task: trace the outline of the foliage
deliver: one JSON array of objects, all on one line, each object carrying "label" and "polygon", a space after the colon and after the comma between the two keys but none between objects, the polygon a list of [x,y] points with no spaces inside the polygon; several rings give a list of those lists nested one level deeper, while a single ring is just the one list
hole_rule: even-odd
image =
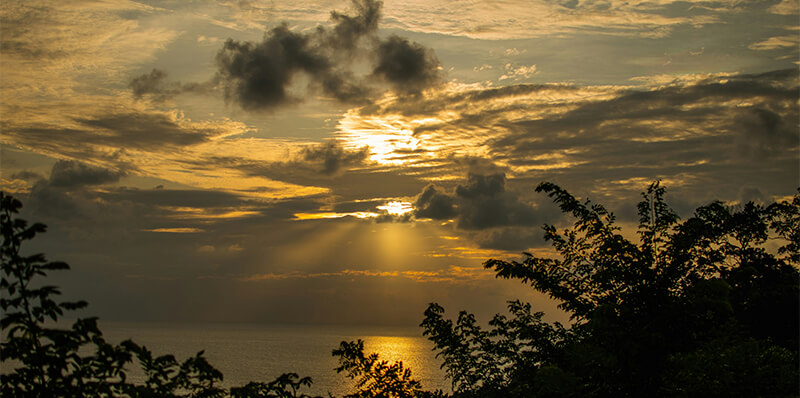
[{"label": "foliage", "polygon": [[311,398],[311,396],[298,392],[303,387],[310,387],[313,380],[309,377],[300,378],[296,373],[284,373],[273,381],[268,383],[255,382],[251,382],[242,387],[235,387],[231,389],[231,397],[236,398],[249,398],[253,397],[264,398]]},{"label": "foliage", "polygon": [[384,360],[379,360],[379,355],[375,353],[368,355],[364,355],[364,342],[360,339],[354,342],[341,342],[339,347],[333,351],[333,355],[339,357],[339,366],[335,369],[337,373],[346,372],[347,377],[356,381],[355,385],[358,391],[352,394],[346,395],[345,398],[392,398],[435,397],[444,396],[441,392],[432,393],[421,390],[421,383],[411,377],[411,370],[404,367],[401,361],[397,361],[392,364]]},{"label": "foliage", "polygon": [[486,332],[479,327],[474,316],[463,311],[459,315],[455,323],[443,318],[444,308],[434,303],[425,311],[425,319],[421,325],[425,330],[424,334],[432,341],[444,361],[443,366],[452,382],[453,390],[461,393],[466,396],[510,396],[505,386],[526,384],[531,373],[558,350],[566,337],[566,330],[558,323],[552,325],[542,321],[543,312],[531,313],[531,305],[515,301],[509,303],[509,310],[514,317],[510,319],[498,314],[489,322],[493,330]]},{"label": "foliage", "polygon": [[[519,301],[510,303],[511,320],[496,315],[488,332],[479,328],[473,316],[461,311],[455,323],[444,318],[441,306],[430,304],[422,325],[444,361],[443,365],[458,397],[487,396],[797,396],[798,328],[800,315],[797,271],[800,242],[800,197],[765,207],[751,203],[731,208],[717,201],[697,209],[692,217],[682,222],[664,200],[665,189],[657,182],[649,187],[639,205],[639,243],[625,239],[612,213],[601,205],[579,200],[554,183],[542,183],[536,191],[547,193],[563,212],[574,217],[573,227],[559,231],[554,225],[544,225],[545,237],[560,256],[554,258],[536,257],[527,252],[522,262],[490,259],[484,265],[502,278],[518,279],[555,299],[572,318],[572,325],[548,324]],[[772,252],[766,249],[777,239],[785,243]]]},{"label": "foliage", "polygon": [[[2,270],[0,307],[4,313],[0,325],[5,335],[0,348],[3,363],[16,367],[10,372],[3,372],[0,388],[3,396],[29,396],[34,397],[75,396],[220,397],[225,392],[214,385],[222,380],[222,374],[208,363],[201,352],[179,364],[172,355],[154,357],[150,351],[127,340],[116,346],[105,341],[95,318],[78,319],[68,330],[53,326],[66,311],[74,311],[86,307],[86,302],[60,302],[55,299],[60,293],[57,287],[39,284],[34,278],[46,276],[49,271],[70,269],[64,262],[47,262],[43,254],[21,255],[22,243],[46,231],[46,226],[38,223],[28,226],[27,222],[15,217],[22,205],[18,200],[0,193],[0,221]],[[125,365],[132,362],[135,356],[147,377],[143,386],[128,383]]]}]

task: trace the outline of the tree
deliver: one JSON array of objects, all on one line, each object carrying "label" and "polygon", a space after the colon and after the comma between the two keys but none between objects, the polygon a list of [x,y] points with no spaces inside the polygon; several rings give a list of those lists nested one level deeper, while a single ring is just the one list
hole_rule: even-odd
[{"label": "tree", "polygon": [[354,342],[341,342],[339,347],[333,351],[333,355],[339,357],[339,366],[335,369],[337,373],[346,372],[347,377],[356,381],[355,386],[358,391],[343,398],[429,398],[444,397],[442,391],[428,392],[421,389],[421,383],[417,380],[412,378],[410,369],[404,367],[402,361],[397,361],[392,364],[384,360],[379,360],[379,355],[375,353],[364,355],[364,342],[360,339]]},{"label": "tree", "polygon": [[[69,329],[61,329],[55,326],[46,326],[47,322],[55,324],[64,313],[86,307],[87,302],[60,302],[55,299],[61,293],[56,286],[42,285],[37,279],[44,277],[51,271],[70,269],[64,262],[48,262],[42,254],[22,255],[22,243],[46,231],[46,227],[38,222],[29,226],[26,221],[15,217],[22,205],[19,201],[0,192],[0,219],[2,274],[0,281],[2,317],[0,323],[5,339],[0,345],[0,355],[3,363],[14,367],[12,371],[3,374],[0,383],[0,391],[3,396],[49,397],[58,396],[88,397],[103,396],[136,396],[159,397],[189,396],[194,397],[218,397],[224,395],[224,390],[214,385],[222,380],[222,374],[207,362],[201,352],[179,364],[171,354],[154,358],[151,352],[129,340],[115,346],[106,342],[97,324],[97,318],[77,319]],[[125,367],[135,356],[148,378],[143,386],[128,383]]]},{"label": "tree", "polygon": [[311,398],[311,396],[298,392],[303,387],[310,387],[313,380],[309,377],[300,378],[296,373],[285,373],[280,376],[270,383],[251,382],[242,387],[234,388],[231,389],[231,397],[236,398]]},{"label": "tree", "polygon": [[[515,301],[509,304],[513,319],[496,316],[489,332],[479,329],[472,315],[462,312],[455,323],[443,318],[443,308],[431,303],[421,325],[438,350],[457,396],[752,396],[796,396],[798,392],[798,301],[798,235],[800,231],[800,197],[765,207],[750,203],[733,208],[717,202],[698,208],[692,217],[682,222],[664,201],[665,189],[657,182],[650,185],[639,204],[639,243],[625,239],[611,212],[588,200],[582,202],[552,182],[539,184],[536,191],[547,193],[563,212],[574,217],[573,227],[559,231],[554,225],[544,225],[545,237],[559,254],[557,258],[536,257],[527,252],[522,262],[491,259],[483,264],[500,278],[518,279],[558,301],[560,307],[571,315],[570,327],[542,322],[540,314]],[[773,253],[765,248],[770,239],[780,239],[785,243]],[[711,360],[714,366],[702,365]]]}]

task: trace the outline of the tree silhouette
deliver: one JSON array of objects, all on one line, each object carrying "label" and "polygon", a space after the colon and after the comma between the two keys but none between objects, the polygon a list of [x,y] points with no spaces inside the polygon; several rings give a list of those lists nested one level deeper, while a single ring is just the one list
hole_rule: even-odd
[{"label": "tree silhouette", "polygon": [[[514,301],[508,306],[514,318],[494,317],[491,331],[482,331],[471,314],[460,313],[455,324],[443,317],[444,308],[431,303],[421,325],[438,350],[457,396],[797,396],[799,313],[797,236],[800,232],[800,197],[765,207],[750,203],[732,209],[717,201],[697,209],[692,217],[682,222],[664,201],[664,189],[657,181],[647,189],[639,206],[639,244],[625,238],[611,213],[601,205],[579,200],[552,182],[540,184],[536,191],[547,193],[562,210],[574,218],[573,227],[560,231],[553,225],[544,226],[545,237],[559,254],[556,258],[537,257],[526,252],[524,262],[490,259],[483,265],[501,278],[518,279],[557,300],[560,307],[571,315],[570,327],[541,322],[541,313],[530,313],[530,307]],[[773,237],[784,242],[773,255],[764,246]]]},{"label": "tree silhouette", "polygon": [[313,380],[309,377],[300,378],[296,373],[285,373],[280,376],[270,383],[251,382],[242,387],[235,387],[231,389],[231,397],[238,398],[312,398],[311,396],[298,392],[303,387],[310,387]]},{"label": "tree silhouette", "polygon": [[397,361],[392,364],[384,360],[379,360],[379,354],[364,355],[364,342],[360,339],[354,342],[341,342],[339,347],[333,351],[333,355],[339,357],[339,366],[335,369],[337,373],[346,372],[347,377],[356,381],[357,393],[347,395],[343,398],[392,398],[437,397],[444,395],[440,392],[432,393],[421,390],[421,383],[411,377],[411,370],[404,367],[401,361]]},{"label": "tree silhouette", "polygon": [[[45,231],[46,227],[39,223],[28,226],[26,221],[15,217],[22,205],[19,201],[0,192],[0,219],[2,274],[0,281],[2,319],[0,325],[6,337],[0,345],[0,355],[3,363],[14,366],[13,371],[3,373],[0,384],[1,395],[10,397],[99,396],[172,397],[178,396],[197,397],[218,397],[224,395],[224,390],[214,385],[222,380],[222,374],[207,362],[201,352],[179,364],[172,354],[156,357],[144,347],[127,340],[116,346],[106,342],[97,324],[97,318],[85,318],[76,320],[70,329],[45,326],[46,322],[55,323],[67,311],[72,311],[86,307],[86,302],[58,302],[55,297],[61,294],[55,286],[43,285],[34,278],[45,277],[49,271],[66,270],[70,267],[64,262],[47,262],[43,254],[21,255],[22,243]],[[128,382],[125,367],[135,356],[147,377],[144,385],[135,385]]]}]

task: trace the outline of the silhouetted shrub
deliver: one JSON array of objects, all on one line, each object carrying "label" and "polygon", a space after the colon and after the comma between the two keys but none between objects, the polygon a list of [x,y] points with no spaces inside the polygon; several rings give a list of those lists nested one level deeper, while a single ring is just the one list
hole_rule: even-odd
[{"label": "silhouetted shrub", "polygon": [[[536,257],[526,252],[524,262],[489,259],[484,265],[503,278],[518,279],[555,299],[572,318],[570,327],[542,322],[542,313],[530,313],[530,305],[510,302],[511,320],[498,315],[490,323],[491,331],[481,330],[473,316],[462,311],[454,322],[443,317],[444,308],[431,303],[421,325],[434,343],[457,397],[682,396],[798,396],[798,345],[800,306],[798,267],[800,240],[800,197],[765,207],[750,203],[732,208],[717,202],[698,208],[692,217],[682,222],[664,201],[664,189],[657,183],[651,184],[639,206],[639,243],[624,238],[612,214],[599,204],[579,200],[555,184],[543,183],[536,190],[547,193],[574,221],[573,227],[560,231],[553,225],[544,226],[545,236],[560,256],[556,258]],[[769,238],[779,238],[785,243],[772,254],[765,247]]]}]

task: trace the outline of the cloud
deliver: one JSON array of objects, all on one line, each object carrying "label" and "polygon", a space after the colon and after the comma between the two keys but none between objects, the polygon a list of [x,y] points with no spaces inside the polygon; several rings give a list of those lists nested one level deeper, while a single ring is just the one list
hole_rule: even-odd
[{"label": "cloud", "polygon": [[191,83],[183,84],[179,82],[166,82],[167,73],[162,70],[153,68],[149,73],[143,74],[132,79],[128,86],[132,91],[136,98],[141,98],[146,95],[150,95],[157,101],[163,101],[182,93],[189,92],[201,93],[210,91],[213,87],[214,83],[214,79],[205,83]]},{"label": "cloud", "polygon": [[45,178],[40,174],[26,170],[22,171],[18,172],[11,175],[11,179],[17,179],[27,181],[37,181]]},{"label": "cloud", "polygon": [[759,159],[763,159],[769,156],[777,154],[788,148],[798,145],[798,127],[796,121],[785,117],[771,110],[760,107],[752,107],[744,109],[742,114],[737,117],[736,122],[740,134],[736,141],[740,153]]},{"label": "cloud", "polygon": [[70,219],[91,217],[102,204],[95,202],[89,198],[93,196],[90,192],[94,186],[112,184],[118,182],[121,177],[128,173],[124,170],[114,170],[96,166],[73,160],[58,160],[53,164],[49,177],[37,180],[31,188],[26,201],[26,206],[35,213],[44,216]]},{"label": "cloud", "polygon": [[228,168],[240,171],[251,176],[263,176],[284,181],[297,181],[303,184],[316,184],[329,180],[333,177],[340,177],[347,171],[353,168],[368,164],[369,148],[365,146],[358,148],[345,147],[340,140],[331,139],[321,143],[303,144],[296,148],[287,149],[287,153],[283,156],[284,160],[262,161],[241,157],[211,157],[196,162],[198,166],[203,165],[210,165],[217,168]]},{"label": "cloud", "polygon": [[12,123],[4,132],[4,143],[10,144],[55,157],[81,159],[97,162],[116,163],[124,162],[137,164],[140,159],[131,158],[128,154],[137,151],[162,154],[169,151],[171,159],[176,155],[174,148],[179,147],[186,148],[210,142],[221,137],[239,134],[248,130],[243,124],[224,119],[219,121],[193,122],[177,112],[147,112],[106,110],[102,109],[93,115],[84,114],[80,116],[58,115],[64,118],[63,122],[44,125],[33,123],[18,126]]},{"label": "cloud", "polygon": [[353,17],[335,11],[331,12],[331,20],[336,23],[332,34],[327,37],[329,45],[335,48],[344,47],[342,48],[354,49],[360,38],[376,31],[378,27],[378,23],[381,17],[382,2],[373,0],[353,0],[352,4],[357,14]]},{"label": "cloud", "polygon": [[[0,27],[3,39],[0,44],[3,55],[3,104],[28,102],[41,105],[42,95],[53,96],[63,102],[85,102],[87,93],[96,94],[103,92],[102,85],[121,83],[129,66],[149,62],[158,50],[162,49],[179,35],[179,31],[165,28],[159,24],[143,21],[157,9],[140,3],[127,1],[113,2],[75,2],[69,3],[32,0],[23,2],[6,2],[0,14]],[[3,113],[7,121],[25,108]],[[132,20],[132,16],[141,17],[141,21]]]},{"label": "cloud", "polygon": [[369,154],[369,147],[364,147],[357,150],[348,150],[342,147],[338,141],[334,140],[330,140],[321,144],[304,148],[301,153],[302,160],[313,164],[316,169],[323,174],[328,175],[336,175],[351,167],[363,164]]},{"label": "cloud", "polygon": [[231,209],[246,207],[247,201],[240,195],[223,191],[183,189],[136,189],[123,187],[98,194],[108,202],[134,203],[153,208],[176,208],[224,211]]},{"label": "cloud", "polygon": [[123,147],[128,146],[151,147],[165,145],[174,145],[181,146],[192,145],[207,141],[215,132],[210,129],[198,128],[192,129],[182,125],[175,115],[159,113],[117,113],[84,118],[76,118],[75,121],[85,126],[99,129],[106,134],[94,134],[83,142],[90,142],[94,141]]},{"label": "cloud", "polygon": [[120,177],[124,176],[125,172],[106,169],[89,165],[73,160],[59,160],[53,165],[49,179],[49,186],[67,189],[81,187],[89,185],[98,185],[112,183],[119,181]]},{"label": "cloud", "polygon": [[393,35],[378,45],[377,54],[378,60],[373,71],[375,75],[380,76],[393,85],[395,91],[403,93],[417,94],[426,88],[436,85],[440,78],[439,71],[439,62],[432,50],[428,49],[417,43],[410,42],[406,39]]},{"label": "cloud", "polygon": [[301,279],[322,278],[330,279],[337,278],[405,278],[424,283],[454,283],[458,284],[471,283],[492,278],[490,274],[483,272],[481,268],[475,267],[468,267],[450,266],[449,268],[431,271],[406,270],[400,271],[382,271],[346,269],[333,272],[310,273],[306,272],[293,272],[250,275],[239,279],[240,282],[254,282],[268,280]]},{"label": "cloud", "polygon": [[[800,149],[797,69],[786,69],[755,74],[683,75],[642,86],[583,86],[567,84],[525,84],[496,87],[456,85],[412,99],[386,99],[347,115],[342,125],[346,132],[370,131],[378,126],[392,126],[381,131],[390,141],[407,139],[401,132],[413,130],[414,148],[425,150],[394,154],[402,165],[413,166],[415,175],[437,185],[418,192],[416,210],[429,219],[455,219],[461,230],[505,224],[517,208],[510,199],[498,200],[522,185],[532,187],[544,180],[555,181],[566,187],[578,187],[619,213],[622,220],[634,220],[635,214],[624,213],[631,205],[624,198],[635,197],[650,182],[660,178],[677,196],[685,197],[687,210],[716,198],[735,200],[742,185],[756,186],[766,195],[788,195],[798,179],[797,159]],[[473,170],[473,174],[484,176],[462,184],[460,197],[452,184],[471,166],[452,161],[466,156],[483,157],[500,166],[512,188],[501,194],[494,170]],[[495,210],[502,209],[500,216],[485,220],[467,209],[479,209],[482,202],[496,203]],[[443,212],[433,211],[433,199],[453,202],[455,217],[446,205]],[[480,200],[465,201],[482,183],[486,188]],[[359,144],[361,136],[342,134],[350,146]],[[520,210],[521,218],[532,218],[530,212]]]},{"label": "cloud", "polygon": [[130,82],[129,86],[133,91],[133,92],[136,97],[141,97],[145,94],[156,93],[160,94],[165,91],[164,87],[164,79],[166,76],[166,72],[158,69],[153,69],[149,74],[145,74],[135,78]]},{"label": "cloud", "polygon": [[797,1],[793,0],[781,0],[779,3],[775,4],[768,8],[768,11],[775,14],[784,15],[796,15],[800,13],[800,5]]},{"label": "cloud", "polygon": [[718,22],[725,15],[736,11],[739,6],[733,2],[717,2],[715,8],[702,7],[694,3],[684,3],[676,1],[562,1],[540,0],[506,0],[500,8],[495,3],[478,1],[468,2],[434,2],[392,3],[387,12],[387,19],[392,22],[391,27],[427,33],[462,36],[474,39],[501,40],[548,37],[558,37],[588,33],[594,35],[661,37],[668,35],[672,29],[681,25],[691,25],[696,26]]},{"label": "cloud", "polygon": [[510,63],[505,65],[506,72],[498,78],[498,80],[515,79],[513,80],[526,79],[537,73],[538,73],[536,65],[514,67]]},{"label": "cloud", "polygon": [[[278,106],[300,102],[308,93],[319,92],[345,103],[364,103],[377,89],[375,80],[384,80],[400,93],[416,93],[439,82],[438,61],[431,50],[402,38],[391,36],[385,41],[377,37],[376,33],[382,5],[379,1],[365,0],[352,2],[357,15],[352,16],[335,12],[330,15],[335,25],[331,30],[319,25],[311,34],[293,31],[285,24],[275,27],[259,42],[244,42],[228,39],[216,57],[219,75],[225,89],[226,98],[249,110],[271,110]],[[371,75],[355,75],[359,60],[373,63]],[[302,77],[309,79],[306,87],[295,87]]]},{"label": "cloud", "polygon": [[533,205],[521,201],[516,193],[506,190],[506,174],[502,172],[487,174],[481,174],[469,172],[466,183],[457,185],[452,195],[440,191],[431,185],[427,186],[417,198],[415,205],[415,217],[420,218],[428,218],[438,220],[456,219],[456,228],[464,230],[479,230],[497,227],[518,225],[523,226],[536,226],[541,219]]},{"label": "cloud", "polygon": [[789,35],[783,36],[772,37],[766,40],[751,44],[748,48],[759,51],[766,51],[785,48],[792,48],[796,49],[800,43],[800,38],[796,35]]},{"label": "cloud", "polygon": [[469,236],[482,248],[486,248],[498,250],[515,251],[525,250],[534,247],[547,247],[546,243],[543,238],[543,233],[539,225],[531,225],[527,227],[514,226],[508,227],[494,228],[476,231]]},{"label": "cloud", "polygon": [[415,209],[414,215],[418,218],[427,218],[437,220],[447,220],[455,218],[457,214],[455,199],[446,193],[438,191],[434,185],[428,185],[419,195],[414,203]]},{"label": "cloud", "polygon": [[533,206],[519,201],[516,194],[505,189],[506,178],[504,173],[500,173],[485,175],[469,173],[466,185],[457,185],[455,192],[459,205],[459,215],[457,219],[457,227],[463,229],[484,229],[493,227],[515,225],[536,225],[539,218]]}]

